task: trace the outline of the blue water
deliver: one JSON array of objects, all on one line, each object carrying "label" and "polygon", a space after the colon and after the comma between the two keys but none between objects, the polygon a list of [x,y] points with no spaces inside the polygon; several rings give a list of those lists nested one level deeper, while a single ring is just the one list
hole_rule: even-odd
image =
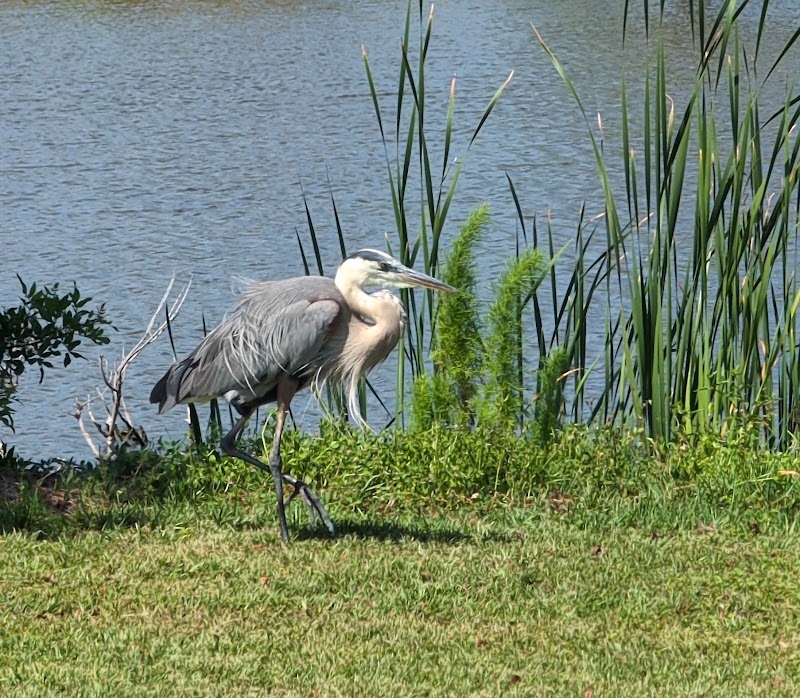
[{"label": "blue water", "polygon": [[[0,433],[28,458],[89,456],[71,411],[74,398],[83,398],[101,384],[97,361],[101,352],[112,361],[137,341],[172,275],[193,286],[176,326],[179,354],[190,351],[202,335],[202,316],[213,326],[233,304],[233,277],[274,278],[303,273],[295,234],[308,241],[303,192],[306,196],[323,245],[324,262],[332,273],[339,257],[330,197],[333,192],[349,247],[384,246],[384,234],[394,228],[384,155],[362,63],[362,44],[367,49],[386,113],[393,114],[405,3],[396,1],[350,2],[13,2],[0,0],[0,251],[0,307],[16,302],[18,273],[28,281],[72,283],[105,305],[116,329],[107,348],[86,347],[88,361],[48,373],[43,383],[27,375],[19,390],[15,435]],[[626,72],[633,105],[641,89],[641,70],[652,51],[636,31],[622,47],[622,5],[584,0],[446,0],[438,4],[427,79],[432,150],[439,153],[450,79],[457,74],[456,132],[452,155],[463,156],[470,134],[492,94],[513,69],[513,81],[470,153],[445,233],[449,239],[474,206],[488,201],[495,217],[481,248],[482,278],[487,285],[513,251],[518,225],[505,174],[513,177],[526,218],[550,219],[558,245],[573,239],[583,201],[590,217],[603,209],[586,122],[530,29],[533,21],[570,73],[593,128],[602,113],[605,150],[619,149],[621,76]],[[146,397],[173,357],[164,337],[144,353],[129,371],[125,392],[131,415],[152,437],[180,438],[186,430],[182,410],[158,418]],[[694,51],[684,10],[668,11],[662,31],[676,81],[691,75]],[[787,0],[772,3],[771,47],[784,43],[800,23],[800,7]],[[313,428],[316,413],[309,397],[296,400],[295,416],[302,427]],[[373,378],[378,390],[389,396],[395,383],[392,359]],[[746,18],[754,33],[743,40],[753,43],[757,15]]]}]

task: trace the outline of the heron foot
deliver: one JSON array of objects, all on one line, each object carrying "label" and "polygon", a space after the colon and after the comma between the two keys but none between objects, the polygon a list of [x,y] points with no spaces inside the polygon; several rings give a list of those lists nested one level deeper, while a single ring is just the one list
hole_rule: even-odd
[{"label": "heron foot", "polygon": [[286,507],[299,495],[308,509],[310,521],[312,526],[316,526],[318,521],[323,523],[331,535],[335,535],[335,529],[332,521],[330,517],[316,494],[302,481],[285,474],[282,479],[294,488],[286,503]]}]

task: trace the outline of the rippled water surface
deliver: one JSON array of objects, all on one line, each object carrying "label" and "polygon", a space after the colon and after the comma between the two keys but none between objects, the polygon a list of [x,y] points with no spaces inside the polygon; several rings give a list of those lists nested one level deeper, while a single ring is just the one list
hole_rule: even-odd
[{"label": "rippled water surface", "polygon": [[[367,47],[386,110],[392,110],[405,3],[387,0],[354,3],[335,0],[298,2],[0,2],[0,307],[15,302],[18,292],[16,273],[28,281],[72,283],[105,305],[117,331],[103,352],[112,359],[137,340],[172,275],[194,283],[176,329],[179,353],[189,352],[201,336],[201,316],[214,325],[231,305],[233,276],[267,279],[303,273],[294,234],[307,232],[302,196],[304,189],[322,240],[324,258],[332,271],[338,258],[328,181],[335,197],[349,246],[379,246],[394,224],[382,148],[362,63],[361,46]],[[622,3],[569,0],[446,0],[436,5],[436,27],[427,79],[433,122],[442,124],[451,74],[458,74],[455,153],[463,153],[469,133],[493,92],[513,68],[515,79],[471,153],[445,235],[452,236],[473,206],[485,201],[492,205],[495,220],[482,254],[484,279],[489,280],[513,251],[517,221],[505,174],[514,178],[526,216],[550,214],[560,243],[573,236],[581,203],[587,199],[590,214],[600,211],[597,180],[583,118],[533,36],[533,21],[568,69],[590,115],[602,112],[608,148],[618,147],[620,79],[625,70],[634,96],[649,49],[631,37],[622,49]],[[20,386],[16,436],[0,433],[28,457],[89,455],[70,412],[74,398],[89,394],[99,382],[98,350],[90,349],[87,362],[49,373],[41,386],[30,376]],[[149,348],[128,375],[128,407],[151,436],[180,437],[186,430],[180,410],[158,418],[147,401],[150,388],[172,360],[167,339]],[[667,12],[663,32],[676,77],[691,75],[691,36],[683,9]],[[786,0],[772,3],[772,45],[785,43],[800,23],[800,6]],[[307,400],[299,398],[294,410],[302,426],[313,427]],[[393,384],[392,360],[374,382],[387,393]]]}]

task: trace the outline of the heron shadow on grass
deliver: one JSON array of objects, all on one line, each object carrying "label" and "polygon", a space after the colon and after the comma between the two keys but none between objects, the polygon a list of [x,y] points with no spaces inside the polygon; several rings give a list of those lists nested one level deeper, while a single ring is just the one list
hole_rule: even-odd
[{"label": "heron shadow on grass", "polygon": [[373,519],[345,519],[336,519],[336,533],[332,536],[325,528],[302,525],[296,529],[296,537],[297,541],[310,540],[325,540],[332,541],[350,538],[398,543],[409,541],[428,543],[456,544],[476,542],[489,538],[493,540],[502,540],[506,537],[500,532],[481,533],[450,527],[431,527],[423,524],[403,523],[396,521],[384,521]]}]

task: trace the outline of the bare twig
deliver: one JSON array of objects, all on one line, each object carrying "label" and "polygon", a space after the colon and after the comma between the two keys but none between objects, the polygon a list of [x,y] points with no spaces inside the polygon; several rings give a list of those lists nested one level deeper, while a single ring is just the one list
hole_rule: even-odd
[{"label": "bare twig", "polygon": [[[180,291],[171,305],[167,305],[175,280],[174,275],[168,285],[141,338],[128,353],[123,351],[120,361],[112,365],[101,355],[99,361],[100,373],[106,389],[97,390],[98,397],[106,412],[106,417],[102,422],[97,419],[91,409],[91,403],[95,399],[90,396],[83,402],[76,400],[73,415],[78,421],[81,432],[96,457],[110,457],[118,446],[127,444],[146,445],[147,441],[145,432],[141,427],[137,428],[125,404],[123,393],[123,387],[126,370],[145,348],[154,342],[168,327],[177,315],[185,300],[191,285],[191,281]],[[96,443],[83,421],[84,413],[97,429],[105,443],[103,448]],[[166,319],[156,326],[157,319],[166,307]],[[110,392],[110,397],[106,397],[106,392]]]}]

